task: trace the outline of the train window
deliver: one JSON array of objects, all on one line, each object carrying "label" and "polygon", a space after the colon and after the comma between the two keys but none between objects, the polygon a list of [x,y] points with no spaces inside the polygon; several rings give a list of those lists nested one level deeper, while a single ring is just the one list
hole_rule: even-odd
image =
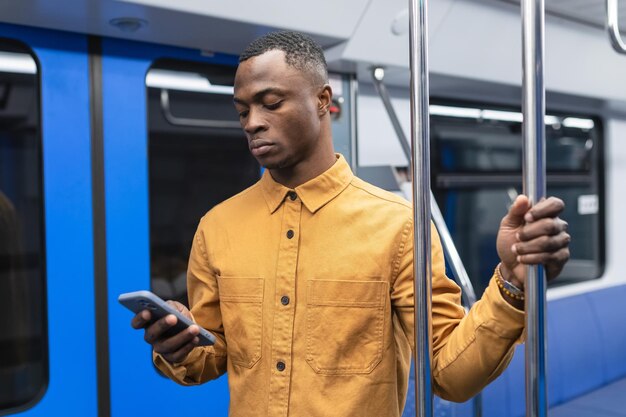
[{"label": "train window", "polygon": [[40,93],[37,63],[31,51],[23,45],[13,41],[0,39],[0,359],[0,413],[26,407],[35,402],[42,396],[47,385],[48,373],[48,356],[47,335],[43,206],[40,118]]},{"label": "train window", "polygon": [[[439,136],[440,168],[442,172],[471,173],[489,172],[496,173],[519,173],[522,169],[522,144],[520,140],[519,126],[506,126],[485,124],[481,129],[468,131],[465,126],[450,126],[442,127],[438,132]],[[546,168],[548,172],[577,172],[588,173],[591,168],[591,149],[593,142],[584,131],[574,132],[566,135],[549,127],[546,139],[546,153],[551,156],[546,160]]]},{"label": "train window", "polygon": [[[495,239],[501,217],[505,214],[514,198],[522,191],[522,160],[521,113],[507,110],[452,106],[435,104],[431,106],[432,174],[432,187],[471,279],[479,295],[483,292],[498,260],[495,244]],[[567,207],[562,216],[569,224],[571,258],[561,275],[551,286],[600,277],[604,263],[602,214],[602,169],[600,161],[602,139],[600,121],[595,117],[550,113],[546,118],[546,151],[547,193],[563,199]]]},{"label": "train window", "polygon": [[235,67],[162,60],[152,66],[146,77],[148,108],[149,142],[149,177],[151,286],[153,291],[163,298],[177,300],[187,305],[186,270],[191,243],[200,218],[215,205],[250,186],[260,178],[260,167],[250,153],[232,101]]}]

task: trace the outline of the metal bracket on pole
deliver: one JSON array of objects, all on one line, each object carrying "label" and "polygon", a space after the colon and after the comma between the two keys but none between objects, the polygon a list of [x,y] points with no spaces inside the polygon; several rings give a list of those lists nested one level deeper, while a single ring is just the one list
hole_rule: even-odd
[{"label": "metal bracket on pole", "polygon": [[430,166],[429,143],[429,100],[427,46],[427,0],[409,0],[409,52],[411,76],[410,81],[411,135],[412,150],[411,169],[413,180],[414,250],[414,303],[415,325],[415,391],[416,413],[417,417],[433,417],[432,373],[431,368],[432,346],[432,329],[431,312],[432,298],[430,220]]},{"label": "metal bracket on pole", "polygon": [[[524,183],[524,191],[533,205],[545,196],[545,128],[544,124],[545,106],[545,89],[543,80],[545,7],[544,0],[522,0],[523,52],[523,93]],[[546,318],[546,294],[547,282],[543,266],[529,267],[526,281],[525,302],[527,338],[525,349],[526,355],[526,417],[547,417],[547,386],[546,371],[547,367]]]},{"label": "metal bracket on pole", "polygon": [[618,15],[618,0],[606,0],[607,14],[607,26],[611,43],[614,49],[619,53],[626,54],[626,43],[622,40],[621,35],[619,30]]}]

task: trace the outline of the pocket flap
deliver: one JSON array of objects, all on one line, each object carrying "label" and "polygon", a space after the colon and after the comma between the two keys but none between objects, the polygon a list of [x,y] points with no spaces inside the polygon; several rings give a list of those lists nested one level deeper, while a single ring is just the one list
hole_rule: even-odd
[{"label": "pocket flap", "polygon": [[233,277],[218,277],[219,295],[220,301],[243,302],[261,302],[263,298],[264,282],[263,278]]},{"label": "pocket flap", "polygon": [[390,285],[384,281],[356,281],[334,280],[308,280],[308,305],[340,306],[363,307],[383,307],[386,299],[386,294]]}]

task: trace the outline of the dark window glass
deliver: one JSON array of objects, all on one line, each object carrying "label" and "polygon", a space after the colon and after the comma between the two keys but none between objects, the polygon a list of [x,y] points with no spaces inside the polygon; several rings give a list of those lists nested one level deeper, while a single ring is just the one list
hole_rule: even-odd
[{"label": "dark window glass", "polygon": [[[496,238],[501,218],[506,214],[513,200],[521,190],[521,186],[505,188],[490,186],[459,188],[450,188],[441,193],[439,203],[462,260],[478,294],[482,294],[499,260],[496,249]],[[587,279],[597,277],[601,272],[598,260],[600,247],[597,230],[599,219],[599,214],[580,214],[578,207],[578,199],[592,195],[587,187],[548,186],[548,194],[562,199],[566,206],[561,216],[569,222],[569,233],[574,237],[570,244],[571,261],[567,264],[560,278],[556,282],[564,283],[573,280]]]},{"label": "dark window glass", "polygon": [[260,176],[260,167],[250,153],[232,101],[232,89],[235,71],[234,67],[185,63],[174,61],[160,61],[152,67],[147,76],[148,97],[150,224],[151,284],[153,291],[164,299],[174,299],[187,305],[186,278],[187,263],[193,237],[200,218],[215,205],[243,190],[258,180]]},{"label": "dark window glass", "polygon": [[[475,108],[458,111],[458,107],[437,106],[431,118],[432,158],[432,187],[462,259],[479,296],[484,290],[498,260],[495,243],[499,222],[518,193],[522,193],[522,155],[521,114],[514,112],[503,113],[498,110]],[[567,221],[572,239],[570,246],[571,258],[560,276],[551,285],[596,278],[601,275],[604,262],[604,236],[602,212],[603,205],[601,151],[601,127],[598,118],[560,114],[552,115],[549,111],[546,123],[546,148],[547,194],[561,198],[567,205],[561,217]],[[457,117],[445,116],[448,111]],[[459,118],[459,114],[470,116]]]},{"label": "dark window glass", "polygon": [[[521,123],[490,122],[470,120],[457,120],[446,118],[445,122],[440,119],[433,127],[433,133],[437,141],[438,160],[436,161],[440,172],[472,173],[489,172],[505,173],[522,172],[522,162]],[[588,173],[592,167],[592,156],[595,131],[561,126],[555,127],[548,125],[546,131],[546,154],[550,157],[546,158],[546,171],[554,172]]]},{"label": "dark window glass", "polygon": [[37,400],[43,393],[47,384],[48,366],[45,296],[44,233],[40,123],[39,84],[37,64],[28,48],[8,40],[0,40],[0,382],[0,410],[22,408]]}]

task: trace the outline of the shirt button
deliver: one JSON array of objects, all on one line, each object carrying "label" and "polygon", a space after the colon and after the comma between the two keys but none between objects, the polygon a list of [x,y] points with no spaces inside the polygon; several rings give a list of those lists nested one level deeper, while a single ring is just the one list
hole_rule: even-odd
[{"label": "shirt button", "polygon": [[283,296],[282,295],[281,300],[282,305],[286,305],[285,306],[289,304],[290,300],[288,296]]},{"label": "shirt button", "polygon": [[276,366],[277,370],[281,372],[284,371],[286,366],[284,362],[280,361],[276,363]]},{"label": "shirt button", "polygon": [[288,239],[292,239],[294,236],[294,231],[292,230],[288,230],[286,235]]},{"label": "shirt button", "polygon": [[297,199],[297,193],[293,191],[290,191],[288,194],[289,198],[293,201]]}]

